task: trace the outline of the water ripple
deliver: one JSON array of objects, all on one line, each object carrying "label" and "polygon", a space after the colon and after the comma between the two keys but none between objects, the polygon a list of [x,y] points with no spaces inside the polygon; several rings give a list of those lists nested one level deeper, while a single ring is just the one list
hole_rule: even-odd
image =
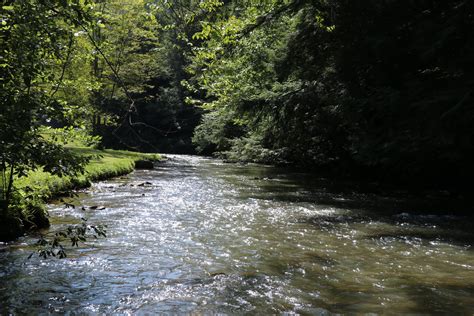
[{"label": "water ripple", "polygon": [[25,262],[31,237],[9,245],[0,254],[0,314],[77,313],[83,314],[228,313],[270,314],[287,313],[315,314],[334,313],[417,313],[428,312],[472,313],[474,304],[474,285],[471,217],[446,215],[439,212],[421,213],[398,200],[368,194],[331,192],[325,180],[318,180],[312,175],[257,165],[239,166],[197,157],[173,156],[168,162],[159,164],[153,171],[137,171],[128,176],[96,184],[72,203],[78,206],[74,209],[65,209],[62,204],[50,205],[54,229],[60,229],[85,217],[92,223],[108,225],[108,237],[70,250],[68,259],[43,261],[37,258]]}]

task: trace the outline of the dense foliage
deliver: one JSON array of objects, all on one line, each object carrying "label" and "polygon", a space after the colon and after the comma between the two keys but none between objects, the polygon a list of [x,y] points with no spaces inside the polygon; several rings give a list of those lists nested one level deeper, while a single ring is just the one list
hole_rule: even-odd
[{"label": "dense foliage", "polygon": [[1,41],[2,52],[0,64],[1,78],[0,98],[1,102],[0,115],[0,170],[1,174],[0,197],[0,215],[2,219],[15,194],[13,183],[15,178],[25,176],[27,172],[41,166],[44,170],[58,175],[73,174],[83,171],[83,164],[89,159],[76,156],[60,145],[45,138],[41,131],[44,124],[62,115],[67,109],[67,102],[56,95],[61,84],[71,51],[73,35],[72,30],[82,23],[88,23],[87,4],[80,1],[20,1],[4,1],[1,13]]},{"label": "dense foliage", "polygon": [[385,179],[431,182],[459,181],[472,175],[474,170],[469,162],[474,158],[473,64],[474,36],[473,2],[467,1],[332,1],[328,0],[314,1],[293,0],[245,3],[230,1],[222,5],[218,21],[203,21],[202,31],[194,36],[203,39],[201,46],[195,50],[191,72],[195,75],[196,87],[208,93],[203,102],[208,110],[194,136],[197,147],[201,152],[216,151],[230,159],[288,163],[329,168],[336,172],[374,174]]},{"label": "dense foliage", "polygon": [[130,1],[99,1],[100,7],[97,13],[100,19],[102,27],[96,27],[94,34],[94,44],[100,48],[103,56],[96,55],[92,65],[94,74],[101,86],[93,94],[94,113],[93,128],[95,133],[103,136],[103,146],[117,148],[128,148],[144,151],[190,153],[195,152],[191,143],[191,135],[200,118],[200,109],[184,105],[184,100],[187,93],[181,83],[187,76],[184,69],[186,63],[187,45],[185,39],[192,34],[192,25],[188,24],[180,2],[171,3],[158,1],[128,0]]}]

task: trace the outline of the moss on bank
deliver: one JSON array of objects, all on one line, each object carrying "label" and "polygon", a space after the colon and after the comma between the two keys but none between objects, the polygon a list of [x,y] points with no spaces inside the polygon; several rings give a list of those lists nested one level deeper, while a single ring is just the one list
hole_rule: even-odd
[{"label": "moss on bank", "polygon": [[28,177],[20,178],[15,180],[15,187],[17,191],[17,196],[15,205],[11,206],[7,214],[0,214],[0,241],[11,240],[20,236],[27,230],[33,228],[43,228],[49,226],[49,222],[46,211],[44,207],[44,203],[56,197],[68,194],[71,190],[88,187],[94,181],[104,180],[110,178],[130,173],[134,170],[135,161],[143,159],[154,160],[159,160],[160,156],[156,154],[148,154],[125,151],[111,150],[99,150],[87,147],[68,147],[74,152],[80,155],[84,155],[93,157],[85,169],[85,174],[74,177],[70,176],[61,177],[39,170],[29,173]]}]

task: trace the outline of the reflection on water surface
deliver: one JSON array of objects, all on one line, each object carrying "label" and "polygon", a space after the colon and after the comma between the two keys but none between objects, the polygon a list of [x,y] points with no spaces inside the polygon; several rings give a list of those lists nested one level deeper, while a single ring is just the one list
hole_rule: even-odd
[{"label": "reflection on water surface", "polygon": [[153,171],[137,171],[129,176],[97,184],[75,203],[85,205],[104,205],[104,210],[63,209],[62,205],[50,205],[54,230],[86,216],[92,223],[109,225],[108,237],[69,251],[69,258],[61,260],[26,259],[32,238],[24,238],[0,252],[0,313],[136,313],[183,312],[206,313],[270,313],[293,312],[302,314],[339,313],[412,313],[429,312],[474,313],[474,262],[472,218],[467,215],[449,215],[445,204],[423,203],[354,192],[346,187],[340,190],[327,180],[264,166],[223,164],[218,161],[195,157],[173,156],[170,161],[160,164]]}]

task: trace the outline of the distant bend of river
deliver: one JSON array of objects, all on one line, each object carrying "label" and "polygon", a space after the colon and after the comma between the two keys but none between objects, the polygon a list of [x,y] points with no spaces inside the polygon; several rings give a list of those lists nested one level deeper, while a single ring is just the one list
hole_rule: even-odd
[{"label": "distant bend of river", "polygon": [[85,218],[91,223],[108,225],[108,236],[68,250],[68,258],[43,260],[37,257],[27,260],[34,237],[27,237],[0,247],[0,314],[79,314],[130,314],[182,313],[265,314],[294,313],[307,315],[335,313],[435,313],[474,314],[474,282],[473,215],[455,215],[443,205],[434,203],[425,208],[423,201],[391,198],[339,188],[327,180],[317,179],[312,175],[266,166],[225,164],[217,160],[186,156],[172,156],[167,162],[157,164],[155,170],[135,172],[127,176],[95,184],[89,191],[70,201],[79,206],[100,205],[106,209],[65,209],[61,203],[49,206],[54,231]]}]

